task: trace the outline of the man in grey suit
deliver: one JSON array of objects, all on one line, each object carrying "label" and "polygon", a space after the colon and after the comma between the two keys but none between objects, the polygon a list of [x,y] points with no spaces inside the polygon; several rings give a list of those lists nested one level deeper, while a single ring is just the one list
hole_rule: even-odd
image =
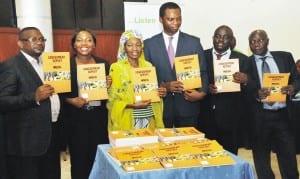
[{"label": "man in grey suit", "polygon": [[[156,68],[159,83],[169,91],[164,99],[164,107],[163,118],[165,127],[184,127],[189,126],[198,127],[198,121],[200,110],[200,100],[206,95],[208,84],[208,79],[206,71],[206,62],[202,46],[199,38],[184,33],[179,30],[182,20],[180,7],[176,3],[168,2],[161,5],[159,12],[160,17],[159,19],[163,26],[163,32],[154,36],[151,38],[144,41],[144,51],[146,59],[152,63]],[[199,89],[185,90],[181,82],[177,81],[175,71],[173,64],[174,56],[170,55],[181,56],[194,54],[198,54],[201,71],[202,87]],[[167,52],[172,48],[172,54]]]},{"label": "man in grey suit", "polygon": [[44,49],[46,40],[38,28],[32,27],[28,27],[21,30],[19,34],[19,38],[17,43],[20,49],[19,54],[1,64],[0,69],[0,112],[4,114],[5,140],[6,144],[8,179],[60,179],[60,164],[58,138],[58,127],[56,122],[58,117],[60,106],[59,97],[54,93],[54,89],[51,85],[43,84],[43,73],[40,56]]},{"label": "man in grey suit", "polygon": [[[254,30],[249,36],[249,45],[253,55],[249,57],[251,69],[250,78],[254,80],[254,83],[246,86],[253,88],[252,98],[254,114],[253,123],[254,124],[253,131],[254,136],[252,149],[254,162],[258,179],[274,179],[275,177],[271,167],[270,158],[271,149],[276,152],[281,175],[282,179],[298,179],[299,177],[297,166],[295,147],[293,132],[291,126],[291,121],[288,108],[290,104],[290,96],[300,89],[299,79],[300,80],[292,54],[288,52],[278,51],[269,51],[268,49],[269,39],[267,33],[263,30]],[[287,96],[286,102],[265,103],[260,101],[270,95],[270,90],[262,86],[262,80],[263,73],[290,73],[288,85],[281,88],[281,93],[286,94]],[[267,66],[268,70],[265,69]]]}]

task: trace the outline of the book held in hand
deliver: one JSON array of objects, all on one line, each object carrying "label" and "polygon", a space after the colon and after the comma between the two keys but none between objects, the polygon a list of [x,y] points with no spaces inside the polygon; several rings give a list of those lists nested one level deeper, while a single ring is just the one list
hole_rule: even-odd
[{"label": "book held in hand", "polygon": [[91,64],[77,65],[77,77],[78,81],[79,95],[89,101],[99,100],[108,99],[108,95],[107,88],[106,79],[105,64],[103,63],[100,63],[96,64]]},{"label": "book held in hand", "polygon": [[134,91],[134,95],[135,97],[134,101],[138,102],[151,99],[151,102],[156,102],[160,101],[160,98],[157,89],[158,89],[158,85],[156,72],[155,67],[145,67],[141,68],[132,68],[132,82]]},{"label": "book held in hand", "polygon": [[190,89],[200,88],[202,87],[202,83],[200,73],[200,66],[198,56],[197,54],[192,54],[194,55],[191,55],[175,57],[174,61],[174,65],[175,67],[177,80],[182,82],[185,90]]},{"label": "book held in hand", "polygon": [[54,88],[55,92],[55,93],[59,93],[70,92],[71,90],[71,83],[70,62],[70,56],[69,52],[44,52],[42,55],[42,61],[44,81],[45,84],[49,84]]},{"label": "book held in hand", "polygon": [[214,71],[214,78],[215,86],[217,87],[218,93],[231,92],[236,92],[240,91],[240,84],[238,83],[233,82],[233,75],[235,72],[239,72],[239,59],[227,59],[223,60],[215,60],[213,61]]},{"label": "book held in hand", "polygon": [[281,93],[281,88],[288,85],[288,82],[290,73],[264,73],[263,76],[263,86],[264,88],[268,88],[270,91],[270,95],[266,97],[268,98],[262,100],[262,102],[285,102],[286,100],[286,94]]}]

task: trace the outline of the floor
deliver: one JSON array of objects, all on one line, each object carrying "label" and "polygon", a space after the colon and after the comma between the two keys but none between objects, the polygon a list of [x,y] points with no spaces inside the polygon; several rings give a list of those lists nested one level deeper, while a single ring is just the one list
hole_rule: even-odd
[{"label": "floor", "polygon": [[[62,179],[71,179],[70,174],[70,162],[69,164],[70,159],[68,154],[62,153],[61,167],[62,169]],[[252,153],[251,150],[247,150],[242,148],[240,149],[239,150],[239,157],[240,157],[246,160],[253,165]],[[272,153],[271,157],[271,161],[272,167],[276,177],[276,179],[281,179],[280,174],[277,163],[276,155]],[[298,167],[298,171],[300,171],[300,155],[297,155]]]}]

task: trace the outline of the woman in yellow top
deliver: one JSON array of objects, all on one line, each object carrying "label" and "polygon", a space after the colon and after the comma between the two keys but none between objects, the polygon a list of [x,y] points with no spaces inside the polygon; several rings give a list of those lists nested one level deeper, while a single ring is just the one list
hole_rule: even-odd
[{"label": "woman in yellow top", "polygon": [[[118,61],[112,64],[109,73],[112,79],[112,83],[109,92],[109,99],[107,104],[108,112],[108,130],[124,130],[142,128],[148,128],[152,129],[157,128],[163,128],[164,126],[162,118],[162,111],[163,109],[162,102],[151,102],[150,100],[138,101],[136,102],[134,98],[133,85],[131,82],[131,69],[141,67],[149,67],[153,65],[145,60],[143,52],[143,46],[142,35],[136,31],[130,30],[124,32],[120,38],[120,42],[118,54]],[[164,97],[166,94],[166,88],[158,88],[158,92],[160,97]]]}]

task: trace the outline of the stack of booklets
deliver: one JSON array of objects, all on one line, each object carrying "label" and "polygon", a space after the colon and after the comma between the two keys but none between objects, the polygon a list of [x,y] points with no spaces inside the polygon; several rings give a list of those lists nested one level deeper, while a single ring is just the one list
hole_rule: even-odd
[{"label": "stack of booklets", "polygon": [[139,146],[119,147],[111,148],[108,152],[111,157],[118,165],[122,166],[125,171],[130,172],[148,170],[159,169],[163,168],[167,169],[178,168],[201,167],[206,167],[226,165],[232,165],[236,163],[229,154],[223,148],[218,142],[214,140],[202,139],[189,139],[187,140],[181,140],[170,142],[160,142],[148,144],[143,144]]},{"label": "stack of booklets", "polygon": [[155,130],[155,134],[159,136],[158,137],[159,141],[163,141],[163,142],[180,140],[191,139],[199,138],[200,139],[204,139],[205,135],[204,133],[199,131],[193,127],[182,127],[180,128],[165,128],[157,129]]},{"label": "stack of booklets", "polygon": [[112,147],[132,146],[139,145],[147,143],[153,143],[158,142],[158,136],[153,133],[150,129],[144,128],[146,129],[138,129],[128,130],[110,131],[109,134],[109,140]]},{"label": "stack of booklets", "polygon": [[122,166],[124,170],[128,172],[141,171],[158,169],[162,169],[163,168],[159,160],[154,154],[151,149],[144,148],[140,146],[132,146],[128,147],[123,147],[113,148],[108,151],[108,152],[113,159],[115,161],[121,166]]}]

